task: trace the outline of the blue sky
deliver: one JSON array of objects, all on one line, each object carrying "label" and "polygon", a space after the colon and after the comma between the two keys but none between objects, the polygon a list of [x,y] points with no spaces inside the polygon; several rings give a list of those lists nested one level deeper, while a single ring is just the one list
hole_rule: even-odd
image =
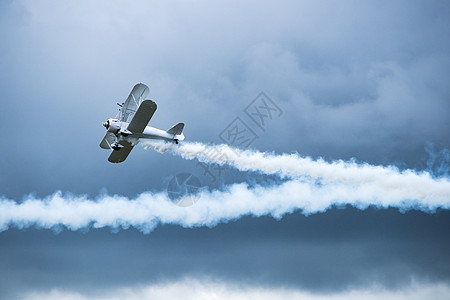
[{"label": "blue sky", "polygon": [[[192,173],[210,190],[222,190],[234,182],[274,186],[282,182],[281,178],[225,167],[212,178],[196,161],[137,147],[123,165],[107,163],[108,152],[98,146],[105,132],[100,123],[117,114],[116,103],[124,100],[138,81],[150,86],[149,97],[159,105],[150,125],[166,130],[178,122],[184,122],[186,141],[222,143],[221,134],[237,118],[248,126],[256,137],[247,148],[276,154],[291,153],[332,161],[340,159],[420,171],[427,170],[440,177],[448,177],[450,138],[450,89],[447,82],[450,74],[450,5],[440,1],[342,1],[276,1],[212,2],[204,1],[172,2],[132,1],[1,1],[0,6],[0,92],[3,133],[0,167],[0,198],[22,202],[30,196],[41,199],[60,191],[63,196],[96,199],[106,194],[134,198],[144,192],[164,193],[171,178],[180,173]],[[196,298],[200,292],[254,296],[260,291],[268,298],[280,298],[289,293],[297,298],[338,297],[383,292],[386,298],[401,299],[412,296],[407,291],[416,291],[417,295],[448,296],[450,275],[449,212],[443,208],[431,214],[413,210],[405,213],[393,208],[359,210],[346,205],[307,217],[295,211],[280,219],[247,216],[212,227],[186,228],[170,224],[159,226],[149,235],[132,228],[117,232],[108,228],[77,231],[11,228],[0,233],[0,271],[5,281],[0,281],[0,295],[6,299],[36,299],[40,297],[64,299],[105,299],[131,290],[128,299],[156,296],[145,287],[162,287],[174,294],[191,286],[189,297]],[[262,91],[281,110],[263,128],[256,126],[245,109]]]}]

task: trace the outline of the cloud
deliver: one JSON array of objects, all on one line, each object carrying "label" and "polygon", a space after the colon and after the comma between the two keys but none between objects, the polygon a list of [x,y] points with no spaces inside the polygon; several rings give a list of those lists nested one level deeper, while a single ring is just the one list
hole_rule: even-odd
[{"label": "cloud", "polygon": [[35,300],[40,299],[57,300],[104,300],[109,299],[113,300],[117,299],[126,300],[149,299],[203,299],[258,299],[263,300],[286,299],[311,300],[343,300],[364,299],[373,300],[377,299],[396,300],[414,300],[431,299],[442,300],[447,299],[450,294],[450,286],[443,284],[414,283],[408,287],[393,291],[375,287],[361,290],[356,289],[338,293],[326,294],[316,294],[294,289],[276,288],[272,289],[255,286],[235,285],[219,282],[215,282],[210,280],[202,281],[195,279],[186,279],[180,281],[161,284],[138,286],[118,289],[113,291],[109,290],[102,293],[104,295],[91,295],[84,293],[69,292],[61,290],[54,290],[50,292],[42,293],[35,293],[31,292],[24,295],[19,299],[24,300]]},{"label": "cloud", "polygon": [[[3,153],[8,159],[0,163],[4,171],[0,180],[1,194],[17,199],[32,191],[43,197],[58,189],[93,196],[101,189],[132,196],[149,188],[161,189],[161,181],[135,177],[135,172],[154,178],[171,176],[190,166],[177,161],[148,158],[149,169],[142,161],[145,154],[134,152],[124,168],[105,166],[107,154],[96,147],[104,134],[100,122],[116,113],[115,103],[124,99],[134,83],[143,82],[150,86],[150,97],[158,103],[158,110],[151,122],[153,126],[167,128],[179,121],[185,121],[187,140],[211,141],[263,89],[285,112],[265,133],[260,132],[254,147],[280,152],[297,152],[314,157],[357,159],[380,164],[398,163],[410,168],[419,167],[418,162],[426,156],[425,143],[431,141],[440,149],[448,148],[450,104],[447,100],[448,88],[444,79],[449,77],[447,5],[435,1],[432,6],[410,1],[389,3],[390,9],[381,9],[377,2],[353,3],[302,2],[288,1],[282,5],[269,2],[243,2],[238,5],[205,2],[174,5],[137,1],[131,6],[119,1],[79,2],[18,1],[2,4],[1,48],[0,58],[3,62],[1,88],[4,101],[2,119],[5,123],[14,124],[15,135],[9,138],[14,147],[3,146]],[[45,134],[29,134],[33,123],[45,129]],[[127,183],[119,187],[111,184],[113,174]],[[80,174],[103,174],[88,179]],[[47,174],[36,179],[35,173]]]},{"label": "cloud", "polygon": [[11,229],[0,234],[2,245],[0,249],[0,275],[5,279],[0,282],[0,294],[9,299],[24,291],[68,290],[96,294],[109,289],[177,281],[187,278],[212,278],[234,285],[247,284],[277,289],[282,288],[298,289],[315,293],[337,293],[353,289],[364,289],[375,286],[391,290],[407,289],[412,281],[448,284],[450,279],[449,267],[449,211],[440,211],[435,214],[428,214],[416,211],[400,213],[395,209],[379,210],[372,208],[362,211],[349,207],[331,209],[327,213],[310,215],[290,214],[279,220],[268,217],[247,217],[212,228],[201,227],[186,229],[170,224],[158,227],[148,236],[132,228],[112,234],[109,228],[86,231],[61,231],[57,234],[48,230],[29,229],[25,230]]}]

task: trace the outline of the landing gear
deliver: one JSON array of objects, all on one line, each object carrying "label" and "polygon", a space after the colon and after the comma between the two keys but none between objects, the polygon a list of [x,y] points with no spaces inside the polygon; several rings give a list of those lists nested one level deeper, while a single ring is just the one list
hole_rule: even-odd
[{"label": "landing gear", "polygon": [[121,129],[120,134],[125,137],[130,135],[133,133],[127,130],[122,130]]},{"label": "landing gear", "polygon": [[177,144],[179,144],[179,140],[178,139],[174,139],[174,142]]},{"label": "landing gear", "polygon": [[124,146],[121,145],[117,143],[115,143],[111,145],[111,148],[116,151],[117,151],[123,148]]}]

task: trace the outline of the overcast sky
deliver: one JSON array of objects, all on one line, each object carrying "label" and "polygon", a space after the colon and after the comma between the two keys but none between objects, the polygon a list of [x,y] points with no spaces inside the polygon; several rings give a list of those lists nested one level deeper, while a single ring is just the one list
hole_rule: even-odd
[{"label": "overcast sky", "polygon": [[[20,201],[31,195],[41,199],[60,191],[94,199],[102,194],[115,194],[132,198],[146,191],[165,191],[171,178],[178,173],[194,173],[203,185],[214,189],[238,182],[274,183],[281,179],[226,168],[214,178],[207,175],[197,162],[137,147],[123,164],[112,164],[107,161],[110,152],[100,148],[99,143],[106,132],[100,123],[117,114],[116,102],[124,102],[135,83],[142,82],[150,87],[149,97],[159,106],[149,125],[163,129],[184,121],[186,141],[222,143],[221,133],[237,118],[249,126],[256,137],[248,148],[277,153],[296,153],[329,161],[340,159],[432,171],[435,176],[448,176],[450,157],[450,5],[445,1],[193,1],[11,1],[0,1],[0,89],[2,129],[0,171],[0,197]],[[134,229],[112,232],[108,228],[72,232],[65,230],[11,229],[0,233],[0,299],[36,299],[40,297],[60,299],[102,299],[123,293],[122,300],[154,295],[144,288],[163,284],[177,298],[179,286],[196,287],[187,297],[198,297],[201,293],[227,295],[232,292],[243,296],[262,291],[265,296],[275,298],[291,293],[297,297],[338,296],[348,292],[386,292],[393,300],[408,296],[407,291],[440,292],[437,296],[448,296],[450,292],[450,212],[444,209],[431,214],[415,211],[403,213],[395,209],[362,211],[348,206],[308,217],[295,212],[281,219],[245,217],[213,228],[186,229],[173,225],[161,226],[147,236]],[[279,109],[262,129],[246,113],[246,108],[262,91]]]}]

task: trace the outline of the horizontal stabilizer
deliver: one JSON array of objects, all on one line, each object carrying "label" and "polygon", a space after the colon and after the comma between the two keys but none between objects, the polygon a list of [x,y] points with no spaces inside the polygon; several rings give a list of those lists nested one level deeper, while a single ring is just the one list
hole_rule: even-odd
[{"label": "horizontal stabilizer", "polygon": [[167,129],[167,133],[174,135],[178,135],[182,134],[184,127],[184,123],[179,123],[175,125],[168,130]]}]

